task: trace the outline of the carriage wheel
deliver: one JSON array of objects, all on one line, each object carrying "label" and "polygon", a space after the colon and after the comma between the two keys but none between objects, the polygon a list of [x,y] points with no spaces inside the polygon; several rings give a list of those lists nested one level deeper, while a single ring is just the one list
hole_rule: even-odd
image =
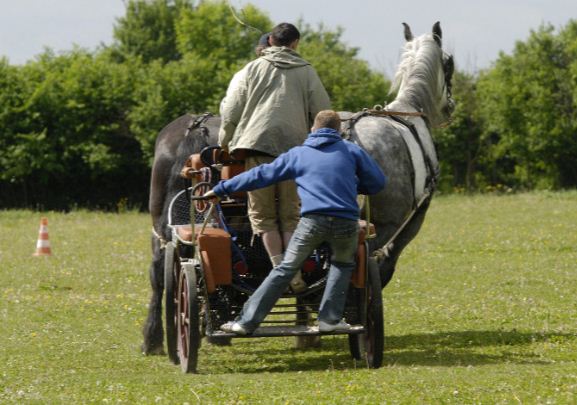
[{"label": "carriage wheel", "polygon": [[379,270],[378,265],[373,258],[368,260],[368,280],[366,288],[366,305],[364,304],[365,298],[361,293],[360,308],[366,308],[366,333],[358,335],[349,335],[349,347],[353,358],[360,360],[362,355],[366,360],[368,368],[378,368],[382,365],[384,345],[384,332],[383,309],[382,294]]},{"label": "carriage wheel", "polygon": [[179,364],[179,360],[177,350],[177,327],[176,308],[178,287],[177,283],[179,278],[180,268],[180,261],[175,251],[176,247],[174,242],[169,242],[166,246],[165,250],[164,273],[165,299],[165,312],[166,334],[167,350],[169,359],[175,364]]},{"label": "carriage wheel", "polygon": [[[352,358],[356,360],[362,360],[362,341],[365,335],[349,334],[348,337],[349,348]],[[359,319],[364,320],[366,319],[366,312],[367,308],[366,301],[366,288],[362,289],[359,289],[357,299],[359,311]]]},{"label": "carriage wheel", "polygon": [[367,290],[368,295],[367,322],[366,327],[368,331],[364,335],[365,354],[367,362],[368,368],[378,368],[382,365],[384,345],[384,332],[383,309],[382,293],[379,268],[377,262],[373,259],[369,259],[368,264],[368,275],[369,287]]},{"label": "carriage wheel", "polygon": [[[200,182],[195,185],[192,190],[192,197],[200,197],[211,189],[210,183],[206,182]],[[209,202],[206,200],[194,200],[193,202],[197,213],[204,213],[209,206]]]},{"label": "carriage wheel", "polygon": [[196,371],[198,356],[198,351],[201,341],[199,319],[199,303],[197,291],[196,271],[194,265],[189,263],[184,263],[180,274],[178,288],[178,353],[182,371],[186,373],[192,373]]}]

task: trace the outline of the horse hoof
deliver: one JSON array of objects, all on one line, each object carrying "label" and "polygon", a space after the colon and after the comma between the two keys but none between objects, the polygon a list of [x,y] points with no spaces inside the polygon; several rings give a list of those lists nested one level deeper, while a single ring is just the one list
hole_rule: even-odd
[{"label": "horse hoof", "polygon": [[152,347],[154,348],[148,348],[143,344],[141,347],[142,354],[147,356],[152,355],[164,355],[166,354],[162,346]]}]

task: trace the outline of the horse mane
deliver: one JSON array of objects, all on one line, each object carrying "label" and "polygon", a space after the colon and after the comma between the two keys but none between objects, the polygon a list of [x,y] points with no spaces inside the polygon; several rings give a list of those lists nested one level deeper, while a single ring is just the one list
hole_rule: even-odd
[{"label": "horse mane", "polygon": [[395,100],[405,102],[418,110],[422,110],[432,121],[436,121],[440,114],[438,102],[442,90],[443,80],[442,51],[434,39],[432,34],[425,34],[405,43],[400,63],[391,88],[390,93],[398,92]]}]

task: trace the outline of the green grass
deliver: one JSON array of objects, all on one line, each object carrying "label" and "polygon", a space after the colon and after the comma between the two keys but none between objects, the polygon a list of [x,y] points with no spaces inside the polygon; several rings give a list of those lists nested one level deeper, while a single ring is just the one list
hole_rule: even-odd
[{"label": "green grass", "polygon": [[[146,357],[140,354],[141,328],[149,296],[148,272],[150,222],[147,215],[138,213],[110,214],[77,211],[69,214],[0,210],[0,403],[159,403],[163,404],[228,403],[577,403],[577,192],[559,193],[535,193],[506,196],[441,196],[434,199],[423,229],[402,256],[394,279],[384,291],[386,347],[382,369],[370,370],[350,359],[346,337],[326,337],[321,348],[297,351],[291,338],[235,340],[231,347],[201,346],[198,375],[184,375],[163,356]],[[52,258],[33,257],[41,215],[48,216]]]}]

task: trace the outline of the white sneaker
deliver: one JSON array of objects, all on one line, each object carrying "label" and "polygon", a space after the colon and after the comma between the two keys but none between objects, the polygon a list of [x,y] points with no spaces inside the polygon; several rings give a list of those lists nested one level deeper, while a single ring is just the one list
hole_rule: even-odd
[{"label": "white sneaker", "polygon": [[238,335],[247,335],[248,331],[239,323],[235,321],[230,321],[220,326],[220,330],[229,333],[234,333]]},{"label": "white sneaker", "polygon": [[351,325],[347,323],[343,320],[340,320],[338,323],[334,324],[330,324],[323,321],[319,321],[319,332],[323,332],[346,331],[351,329]]}]

